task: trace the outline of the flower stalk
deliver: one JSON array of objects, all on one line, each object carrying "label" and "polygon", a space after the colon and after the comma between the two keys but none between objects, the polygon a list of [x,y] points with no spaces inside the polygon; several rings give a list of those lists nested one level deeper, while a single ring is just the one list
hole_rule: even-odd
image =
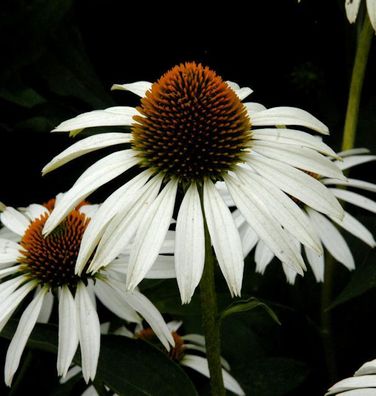
[{"label": "flower stalk", "polygon": [[[220,352],[220,321],[218,313],[214,273],[216,259],[212,250],[211,241],[206,221],[204,219],[205,237],[205,261],[203,274],[200,283],[200,292],[201,302],[202,322],[206,346],[206,353],[210,376],[211,392],[212,396],[226,396],[222,372]],[[203,189],[200,187],[200,197],[203,209]]]}]

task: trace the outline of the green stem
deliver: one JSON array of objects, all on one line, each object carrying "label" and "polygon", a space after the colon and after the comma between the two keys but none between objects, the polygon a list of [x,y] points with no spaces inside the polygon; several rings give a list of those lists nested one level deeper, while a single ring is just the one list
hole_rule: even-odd
[{"label": "green stem", "polygon": [[349,95],[342,144],[342,150],[347,150],[353,148],[355,140],[358,121],[359,109],[361,96],[368,57],[374,32],[374,31],[369,19],[368,14],[366,14],[359,38],[355,58],[352,75]]},{"label": "green stem", "polygon": [[335,264],[334,259],[327,253],[325,261],[325,266],[324,281],[321,292],[321,333],[325,358],[325,360],[329,383],[334,383],[337,378],[337,366],[335,350],[332,333],[332,323],[331,312],[328,308],[332,301],[333,279]]},{"label": "green stem", "polygon": [[[205,338],[206,348],[206,354],[208,362],[210,376],[211,392],[212,396],[225,396],[226,392],[224,386],[220,356],[220,324],[217,305],[217,299],[215,287],[214,271],[216,260],[211,245],[211,241],[207,225],[204,214],[205,240],[205,262],[203,274],[200,283],[201,308],[202,314],[202,321]],[[200,196],[203,209],[203,192],[200,188]]]}]

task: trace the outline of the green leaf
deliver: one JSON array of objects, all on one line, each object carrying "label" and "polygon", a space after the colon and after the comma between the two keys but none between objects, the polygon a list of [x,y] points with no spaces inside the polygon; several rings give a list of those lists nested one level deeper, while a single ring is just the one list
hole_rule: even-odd
[{"label": "green leaf", "polygon": [[366,263],[355,270],[350,281],[329,307],[330,310],[335,307],[359,296],[363,294],[369,290],[376,287],[376,267],[373,259],[368,259]]},{"label": "green leaf", "polygon": [[234,314],[242,312],[246,312],[254,309],[259,307],[263,308],[276,323],[281,324],[277,316],[271,308],[266,304],[253,297],[243,300],[238,300],[229,305],[225,310],[221,312],[220,317],[222,320],[227,317]]},{"label": "green leaf", "polygon": [[20,89],[14,89],[0,88],[0,97],[8,101],[23,107],[27,108],[31,108],[39,104],[45,103],[46,99],[44,98],[37,92],[34,89],[25,87]]},{"label": "green leaf", "polygon": [[[194,386],[181,367],[170,359],[166,354],[146,342],[139,340],[129,339],[123,336],[107,335],[101,335],[101,350],[97,370],[96,381],[101,382],[106,385],[119,395],[134,396],[163,396],[167,395],[198,396]],[[30,347],[57,353],[57,325],[37,324],[30,337],[28,343]],[[1,333],[1,336],[8,339],[12,338],[17,326],[17,321],[11,320]],[[77,353],[73,361],[80,365],[80,357]]]}]

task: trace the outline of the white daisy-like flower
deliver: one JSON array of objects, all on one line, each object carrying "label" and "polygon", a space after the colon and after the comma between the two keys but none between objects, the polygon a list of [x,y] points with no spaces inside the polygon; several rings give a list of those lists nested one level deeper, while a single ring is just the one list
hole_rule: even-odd
[{"label": "white daisy-like flower", "polygon": [[[182,324],[182,321],[170,321],[167,325],[175,342],[175,346],[168,353],[169,357],[180,365],[191,368],[210,379],[207,359],[201,354],[206,355],[205,340],[204,336],[197,334],[191,334],[179,335],[178,331]],[[155,332],[150,328],[144,328],[140,323],[132,333],[127,327],[123,326],[115,330],[114,334],[125,336],[129,338],[138,338],[149,342],[159,347],[159,344],[155,344],[156,338]],[[244,396],[245,394],[240,385],[230,374],[230,368],[229,364],[225,359],[221,357],[223,379],[225,388],[237,395]],[[78,366],[74,366],[69,371],[66,378],[60,381],[64,383],[82,370]],[[98,394],[93,385],[86,389],[82,395],[86,396],[90,395],[97,396]],[[109,328],[109,322],[106,327],[102,327],[102,332],[106,334]]]},{"label": "white daisy-like flower", "polygon": [[87,270],[93,272],[110,263],[134,237],[130,256],[126,288],[132,291],[149,271],[157,257],[168,230],[175,206],[178,187],[183,195],[176,220],[175,261],[176,276],[183,304],[189,302],[202,276],[205,254],[204,220],[206,221],[211,240],[218,262],[232,295],[240,296],[244,264],[240,236],[229,210],[215,187],[216,183],[223,180],[241,213],[255,232],[282,262],[301,274],[305,268],[302,257],[286,231],[290,232],[297,240],[320,254],[320,242],[305,215],[287,195],[292,195],[319,212],[341,219],[343,211],[335,196],[321,183],[304,172],[314,172],[332,178],[343,178],[341,170],[325,155],[336,157],[335,153],[320,140],[309,134],[293,128],[277,127],[290,125],[306,128],[325,135],[329,131],[324,124],[305,111],[289,107],[264,108],[261,104],[242,102],[252,91],[231,82],[226,82],[209,68],[195,63],[186,63],[172,68],[155,83],[141,82],[114,86],[114,88],[131,91],[141,97],[140,107],[118,107],[84,113],[59,125],[54,131],[77,131],[90,127],[119,125],[131,127],[131,133],[101,133],[79,141],[54,158],[42,171],[46,173],[84,154],[103,147],[130,142],[130,148],[118,151],[100,160],[86,170],[55,208],[45,225],[43,232],[48,236],[75,205],[99,187],[132,167],[138,167],[142,172],[112,194],[94,216],[84,235],[75,271],[81,274],[95,249],[95,254]]},{"label": "white daisy-like flower", "polygon": [[[346,210],[343,218],[339,219],[329,215],[325,216],[313,208],[304,206],[309,222],[319,236],[321,245],[339,262],[350,270],[354,269],[355,265],[352,253],[345,239],[336,226],[339,226],[365,243],[373,249],[376,245],[373,236],[369,230]],[[332,193],[340,200],[367,210],[376,214],[376,202],[350,189],[376,192],[376,185],[362,180],[349,178],[345,180],[321,177],[315,173],[310,175],[327,186]],[[237,209],[233,215],[238,226],[243,243],[245,257],[256,245],[255,254],[256,272],[263,273],[275,255],[270,249],[253,231],[247,224]],[[335,160],[336,164],[343,170],[347,170],[357,165],[376,160],[376,156],[370,155],[367,149],[360,148],[345,151],[337,154],[342,160]],[[324,255],[319,255],[308,247],[304,245],[305,256],[313,272],[317,282],[322,282],[324,278]],[[297,273],[287,266],[283,266],[288,282],[294,284]],[[220,190],[229,206],[235,205],[220,185]],[[300,251],[300,243],[296,241],[297,247]],[[340,188],[345,185],[346,189]]]},{"label": "white daisy-like flower", "polygon": [[[97,209],[97,205],[81,205],[70,211],[63,222],[45,238],[41,233],[55,203],[55,198],[45,205],[33,204],[21,211],[4,206],[0,218],[4,226],[0,234],[0,332],[28,294],[34,291],[33,298],[21,315],[17,329],[8,348],[5,364],[5,383],[10,386],[28,339],[36,323],[48,321],[56,297],[58,301],[58,344],[57,373],[65,377],[79,344],[81,352],[83,375],[86,382],[95,377],[100,349],[100,324],[96,308],[96,297],[110,310],[119,317],[130,322],[140,323],[143,317],[153,329],[167,350],[175,344],[169,330],[160,313],[146,297],[136,290],[132,292],[124,292],[122,286],[124,281],[122,273],[110,265],[98,271],[89,273],[84,272],[80,277],[74,271],[82,237],[91,217]],[[59,195],[57,201],[65,197]]]},{"label": "white daisy-like flower", "polygon": [[[350,23],[354,23],[356,21],[359,10],[360,5],[362,0],[345,0],[345,4],[346,14],[348,19]],[[365,0],[368,14],[369,17],[372,25],[376,33],[376,0]]]},{"label": "white daisy-like flower", "polygon": [[328,391],[325,396],[333,395],[342,396],[376,396],[376,359],[365,363],[355,372],[353,377],[346,378],[338,382],[328,389]]}]

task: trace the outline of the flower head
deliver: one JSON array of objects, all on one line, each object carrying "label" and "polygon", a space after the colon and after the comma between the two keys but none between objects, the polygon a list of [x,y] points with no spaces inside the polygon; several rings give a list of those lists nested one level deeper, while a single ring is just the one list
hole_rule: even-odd
[{"label": "flower head", "polygon": [[[126,244],[132,241],[126,286],[130,291],[136,287],[155,262],[169,228],[176,203],[178,207],[174,256],[177,280],[183,304],[189,302],[201,278],[205,255],[204,223],[206,223],[218,262],[232,295],[240,295],[244,265],[240,236],[229,210],[215,186],[222,181],[244,217],[254,231],[280,260],[301,274],[305,268],[304,262],[287,232],[293,233],[299,241],[320,253],[320,244],[311,226],[298,206],[292,203],[287,194],[295,196],[318,211],[339,218],[344,214],[337,200],[322,183],[308,176],[305,172],[315,172],[333,178],[343,178],[341,170],[324,155],[336,156],[326,144],[305,132],[280,126],[293,125],[306,128],[324,134],[328,133],[327,127],[310,114],[297,108],[279,107],[268,109],[257,103],[245,103],[241,101],[252,92],[250,88],[241,88],[235,83],[223,81],[217,74],[208,68],[193,62],[174,67],[153,84],[142,82],[114,86],[114,88],[128,90],[140,96],[142,100],[137,108],[119,107],[82,114],[59,125],[55,131],[75,131],[94,126],[118,125],[131,127],[131,133],[102,133],[79,141],[54,158],[44,169],[45,173],[81,155],[103,147],[129,142],[130,148],[110,154],[87,169],[59,203],[45,224],[43,232],[48,236],[75,205],[99,187],[132,167],[139,167],[140,173],[109,196],[95,215],[85,231],[75,269],[78,274],[95,271],[111,262]],[[181,203],[176,201],[178,188],[183,196]]]},{"label": "flower head", "polygon": [[[174,341],[161,315],[148,299],[137,291],[125,294],[121,289],[122,274],[110,265],[99,271],[77,275],[74,270],[83,234],[90,221],[90,217],[97,210],[97,206],[81,204],[74,208],[52,233],[45,237],[42,234],[42,229],[55,204],[54,199],[45,205],[31,204],[23,212],[10,207],[2,207],[1,220],[5,227],[1,229],[0,238],[0,330],[4,327],[14,312],[30,292],[35,291],[33,298],[22,314],[16,331],[8,349],[5,366],[5,382],[10,385],[18,366],[27,341],[37,321],[48,322],[55,298],[58,298],[59,328],[59,338],[57,364],[58,375],[65,376],[72,361],[78,345],[80,345],[84,378],[87,382],[95,377],[100,347],[100,324],[95,303],[94,295],[110,310],[124,320],[137,323],[141,321],[140,313],[149,323],[165,347],[169,349],[169,345],[174,345]],[[63,199],[60,194],[57,199]]]}]

